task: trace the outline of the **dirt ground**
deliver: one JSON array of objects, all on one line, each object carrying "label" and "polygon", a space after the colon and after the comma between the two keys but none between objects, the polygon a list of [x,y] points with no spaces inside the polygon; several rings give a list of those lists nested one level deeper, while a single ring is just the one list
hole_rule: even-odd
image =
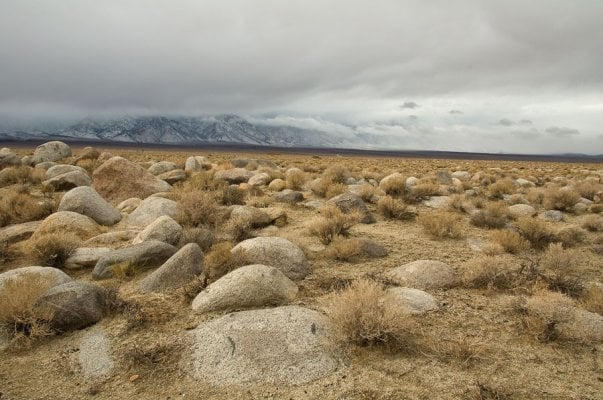
[{"label": "dirt ground", "polygon": [[[311,383],[293,387],[251,386],[220,388],[210,386],[190,378],[186,348],[190,328],[221,314],[194,315],[189,301],[180,294],[158,295],[132,295],[155,310],[153,319],[136,325],[120,314],[107,317],[92,328],[38,340],[30,350],[0,352],[0,399],[228,399],[232,398],[277,399],[603,399],[603,343],[566,340],[540,342],[525,325],[524,316],[509,307],[512,292],[458,287],[448,290],[430,290],[442,306],[438,311],[414,317],[418,343],[411,351],[393,352],[376,347],[349,347],[339,369],[332,375]],[[310,260],[313,271],[300,285],[300,292],[294,303],[319,310],[323,307],[322,298],[351,280],[361,277],[379,277],[389,270],[414,260],[427,259],[443,261],[460,271],[463,263],[481,254],[471,243],[488,243],[488,230],[472,226],[467,215],[461,215],[462,235],[459,239],[431,239],[415,221],[387,220],[378,213],[374,204],[368,204],[378,222],[369,225],[357,224],[351,230],[351,238],[368,238],[387,247],[388,257],[351,263],[325,259],[321,254],[322,244],[307,232],[306,223],[317,211],[298,205],[278,205],[287,212],[288,224],[280,228],[269,227],[254,233],[258,236],[282,236],[300,245]],[[109,148],[110,152],[134,161],[167,160],[182,163],[189,155],[205,155],[215,164],[237,158],[268,159],[283,167],[297,166],[317,175],[324,166],[342,164],[354,174],[370,173],[381,177],[396,171],[408,176],[420,177],[437,170],[493,171],[515,177],[567,177],[579,179],[603,168],[602,164],[571,164],[499,161],[402,159],[354,156],[254,153],[164,151]],[[107,333],[113,344],[111,356],[115,364],[113,372],[105,379],[91,381],[85,378],[75,363],[79,340],[88,332],[100,329]],[[579,246],[581,279],[585,282],[603,282],[603,257],[590,250],[601,233],[585,232],[585,239]],[[160,342],[167,350],[151,360],[129,360],[138,346]],[[119,283],[121,292],[130,293],[143,275]],[[562,225],[577,225],[583,216],[568,214]],[[89,270],[76,274],[77,279],[90,280]],[[316,199],[311,191],[303,191],[307,200]],[[432,211],[419,203],[418,213]]]}]

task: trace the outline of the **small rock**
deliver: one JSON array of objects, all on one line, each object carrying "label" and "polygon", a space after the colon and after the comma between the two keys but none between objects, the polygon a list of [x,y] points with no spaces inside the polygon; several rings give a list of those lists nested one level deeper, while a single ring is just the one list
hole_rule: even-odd
[{"label": "small rock", "polygon": [[[64,174],[71,172],[80,172],[87,175],[87,171],[80,167],[71,165],[63,164],[58,164],[48,168],[45,174],[45,179],[51,179]],[[35,167],[38,168],[38,166]]]},{"label": "small rock", "polygon": [[54,177],[46,180],[42,182],[43,185],[51,187],[55,190],[61,191],[83,186],[91,186],[92,182],[88,174],[80,171],[72,171]]},{"label": "small rock", "polygon": [[471,179],[471,173],[470,173],[466,171],[456,171],[451,174],[452,178],[454,178],[458,179],[462,181],[466,181]]},{"label": "small rock", "polygon": [[84,246],[88,246],[93,247],[98,246],[121,247],[121,246],[129,243],[139,232],[135,230],[126,230],[124,231],[119,231],[109,232],[95,236],[89,239],[84,242]]},{"label": "small rock", "polygon": [[375,218],[368,209],[368,208],[360,196],[357,195],[350,192],[346,192],[336,196],[328,200],[328,203],[332,203],[336,205],[343,213],[349,213],[353,211],[358,211],[362,214],[362,218],[359,222],[366,224],[370,224],[376,222]]},{"label": "small rock", "polygon": [[72,270],[77,270],[85,268],[89,268],[94,267],[100,258],[110,253],[112,249],[105,247],[82,247],[74,250],[70,255],[65,262],[65,269]]},{"label": "small rock", "polygon": [[546,221],[553,222],[560,222],[564,219],[563,214],[561,211],[555,210],[548,210],[538,215],[538,217]]},{"label": "small rock", "polygon": [[286,182],[283,180],[279,178],[273,180],[269,183],[268,188],[270,190],[279,192],[280,191],[284,190],[286,187]]},{"label": "small rock", "polygon": [[168,216],[174,219],[177,209],[177,205],[175,201],[158,197],[148,197],[140,203],[140,205],[129,215],[125,218],[125,222],[127,225],[134,226],[145,227],[161,216]]},{"label": "small rock", "polygon": [[167,161],[161,161],[156,163],[155,163],[148,168],[147,170],[152,174],[156,176],[172,171],[177,169],[177,165],[175,163]]},{"label": "small rock", "polygon": [[269,184],[271,181],[271,176],[266,173],[259,173],[254,175],[248,180],[249,185],[254,186],[263,186]]},{"label": "small rock", "polygon": [[72,189],[63,195],[57,211],[71,211],[86,215],[102,225],[110,226],[115,224],[121,220],[121,215],[118,210],[101,197],[92,187],[86,186]]},{"label": "small rock", "polygon": [[52,214],[45,219],[41,223],[33,234],[31,239],[35,239],[38,237],[49,234],[58,235],[62,235],[66,233],[71,233],[84,240],[97,235],[100,233],[100,227],[94,220],[84,215],[70,211],[59,211]]},{"label": "small rock", "polygon": [[293,204],[303,201],[304,199],[303,193],[289,189],[286,189],[274,194],[273,197],[276,202],[288,203]]},{"label": "small rock", "polygon": [[423,205],[424,205],[431,208],[440,209],[444,209],[450,206],[451,202],[451,198],[448,196],[430,196],[427,200],[423,201]]},{"label": "small rock", "polygon": [[393,287],[388,289],[384,300],[389,304],[394,305],[398,305],[402,311],[406,311],[411,314],[422,314],[439,309],[437,300],[430,294],[418,289],[408,288]]},{"label": "small rock", "polygon": [[190,174],[191,173],[195,173],[211,169],[211,164],[207,158],[202,156],[192,156],[188,157],[185,163],[185,172]]},{"label": "small rock", "polygon": [[132,240],[132,244],[136,244],[150,240],[158,240],[175,246],[180,240],[182,236],[183,230],[179,224],[169,216],[161,216],[150,224]]},{"label": "small rock", "polygon": [[158,175],[158,178],[163,180],[170,184],[171,185],[176,183],[179,182],[185,181],[187,177],[186,172],[180,169],[177,169]]},{"label": "small rock", "polygon": [[429,289],[448,288],[456,285],[459,279],[455,271],[449,266],[443,262],[431,260],[418,260],[403,265],[392,270],[387,275],[402,286],[411,287],[422,289]]},{"label": "small rock", "polygon": [[249,222],[250,226],[254,228],[259,228],[264,227],[271,224],[273,220],[270,215],[263,211],[255,207],[249,206],[236,205],[231,208],[230,218],[237,218],[241,220]]},{"label": "small rock", "polygon": [[247,170],[243,168],[233,168],[233,169],[217,171],[214,175],[214,180],[223,180],[229,183],[234,184],[242,183],[246,182],[254,175],[253,172]]},{"label": "small rock", "polygon": [[167,290],[179,288],[190,282],[197,276],[203,272],[204,266],[204,257],[201,248],[195,243],[189,243],[183,247],[166,261],[163,265],[145,278],[140,282],[138,287],[141,292],[159,292]]},{"label": "small rock", "polygon": [[136,198],[129,198],[119,203],[116,208],[121,212],[128,214],[132,212],[142,203],[142,199]]},{"label": "small rock", "polygon": [[537,212],[536,212],[535,208],[529,205],[525,204],[515,204],[508,207],[509,212],[513,217],[530,216],[530,217],[536,215]]}]

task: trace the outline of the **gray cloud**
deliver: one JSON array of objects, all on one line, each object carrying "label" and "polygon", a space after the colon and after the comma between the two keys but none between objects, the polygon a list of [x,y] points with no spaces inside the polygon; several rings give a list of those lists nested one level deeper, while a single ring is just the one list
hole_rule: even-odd
[{"label": "gray cloud", "polygon": [[530,120],[526,119],[522,119],[521,121],[520,119],[520,124],[527,125],[531,125],[534,123]]},{"label": "gray cloud", "polygon": [[415,109],[421,106],[418,104],[412,101],[408,101],[410,102],[405,102],[404,104],[399,107],[402,109]]},{"label": "gray cloud", "polygon": [[463,114],[463,112],[459,110],[451,110],[450,109],[449,114],[459,114],[459,115]]},{"label": "gray cloud", "polygon": [[511,135],[516,138],[526,140],[533,140],[540,137],[541,135],[538,130],[534,129],[524,129],[522,130],[514,130],[510,132]]},{"label": "gray cloud", "polygon": [[572,136],[580,134],[579,130],[571,128],[565,127],[558,127],[554,126],[552,127],[548,127],[545,131],[549,134],[553,136],[560,137],[560,138]]},{"label": "gray cloud", "polygon": [[498,124],[504,126],[508,127],[513,125],[516,123],[511,120],[504,118],[500,120],[499,120]]}]

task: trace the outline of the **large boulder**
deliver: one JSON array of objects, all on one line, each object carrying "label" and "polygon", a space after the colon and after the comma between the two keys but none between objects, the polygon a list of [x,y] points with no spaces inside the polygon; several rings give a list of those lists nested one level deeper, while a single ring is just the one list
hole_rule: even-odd
[{"label": "large boulder", "polygon": [[374,223],[376,221],[374,217],[371,213],[361,197],[353,193],[349,192],[345,192],[332,198],[327,201],[334,204],[344,213],[349,213],[354,211],[358,211],[362,216],[360,222],[366,224]]},{"label": "large boulder", "polygon": [[95,160],[99,158],[100,154],[98,150],[93,147],[89,146],[86,146],[76,158],[73,163],[76,164],[80,161],[85,160]]},{"label": "large boulder", "polygon": [[106,161],[93,172],[93,186],[99,193],[104,198],[113,204],[117,204],[124,200],[134,197],[138,197],[145,198],[155,193],[168,191],[172,188],[168,183],[156,177],[142,167],[121,157],[113,157]]},{"label": "large boulder", "polygon": [[150,240],[157,240],[174,245],[178,243],[182,237],[183,229],[175,220],[168,216],[161,216],[150,224],[133,239],[132,244],[136,244]]},{"label": "large boulder", "polygon": [[457,284],[459,279],[457,273],[448,265],[442,262],[433,260],[418,260],[403,265],[392,270],[388,274],[391,279],[402,286],[421,289],[429,289],[448,288]]},{"label": "large boulder", "polygon": [[294,299],[298,290],[297,285],[276,268],[257,264],[241,267],[231,272],[211,284],[194,299],[192,305],[193,310],[200,312],[206,312],[256,307],[262,307],[268,305],[283,305]]},{"label": "large boulder", "polygon": [[31,266],[27,267],[23,267],[14,269],[0,274],[0,303],[1,299],[4,294],[3,292],[7,281],[12,280],[18,285],[22,282],[26,282],[31,279],[38,278],[45,287],[49,288],[63,284],[72,281],[72,278],[60,270],[52,267]]},{"label": "large boulder", "polygon": [[91,187],[87,186],[75,188],[67,192],[62,198],[57,211],[71,211],[86,215],[102,225],[110,226],[115,224],[121,220],[121,215],[119,211],[104,199]]},{"label": "large boulder", "polygon": [[310,266],[303,251],[297,246],[291,242],[283,238],[277,237],[259,237],[239,242],[231,251],[239,257],[241,257],[246,264],[261,264],[277,268],[293,281],[298,281],[303,279],[310,273]]},{"label": "large boulder", "polygon": [[52,311],[52,317],[50,321],[50,325],[55,331],[64,332],[83,328],[94,324],[102,318],[106,303],[105,290],[96,285],[77,281],[71,281],[50,289],[36,301],[36,306],[43,307]]},{"label": "large boulder", "polygon": [[12,166],[20,166],[22,162],[20,158],[8,148],[3,148],[1,149],[0,150],[0,169],[1,169]]},{"label": "large boulder", "polygon": [[212,165],[206,157],[202,156],[192,156],[188,157],[185,163],[185,172],[189,174],[199,172],[206,170],[211,169]]},{"label": "large boulder", "polygon": [[84,240],[100,234],[100,226],[92,219],[84,215],[70,211],[59,211],[52,214],[45,219],[43,221],[32,235],[32,239],[48,234],[61,235],[66,233],[70,233]]},{"label": "large boulder", "polygon": [[177,204],[175,201],[159,197],[148,197],[140,203],[140,205],[129,215],[125,219],[126,225],[145,227],[161,216],[167,216],[174,218],[177,211]]},{"label": "large boulder", "polygon": [[67,172],[46,180],[41,183],[45,186],[51,187],[55,190],[61,191],[83,186],[90,186],[92,182],[88,174],[84,172],[78,171],[70,171],[72,172]]},{"label": "large boulder", "polygon": [[233,168],[233,169],[217,171],[214,175],[214,180],[223,180],[229,183],[234,184],[243,183],[248,181],[254,174],[254,173],[243,168]]},{"label": "large boulder", "polygon": [[162,161],[155,163],[148,168],[148,171],[152,174],[156,176],[160,175],[167,172],[177,169],[177,165],[175,163],[167,161]]},{"label": "large boulder", "polygon": [[110,253],[113,249],[106,247],[82,247],[74,250],[69,256],[65,262],[64,268],[70,270],[79,270],[85,268],[90,268],[94,267],[100,258]]},{"label": "large boulder", "polygon": [[166,243],[154,240],[150,240],[138,244],[116,250],[100,258],[94,268],[91,276],[95,279],[107,279],[114,276],[113,266],[120,264],[127,264],[133,268],[144,268],[161,265],[176,252],[176,248]]},{"label": "large boulder", "polygon": [[437,310],[439,307],[437,300],[433,296],[428,293],[418,289],[410,288],[393,287],[386,290],[385,300],[389,306],[397,306],[399,310],[412,314],[423,314],[428,312]]},{"label": "large boulder", "polygon": [[[66,164],[58,164],[53,166],[52,166],[46,170],[45,177],[46,179],[50,179],[71,172],[80,172],[87,175],[87,171],[79,166],[75,166]],[[41,166],[36,166],[36,168],[43,168],[43,164],[38,164]]]},{"label": "large boulder", "polygon": [[338,368],[341,355],[330,339],[332,334],[328,319],[319,312],[296,306],[287,306],[275,308],[237,312],[200,324],[192,333],[193,349],[192,347],[193,376],[212,385],[223,386],[246,384],[296,385],[306,383],[326,376]]},{"label": "large boulder", "polygon": [[271,178],[269,174],[263,172],[254,175],[248,180],[248,184],[252,186],[263,186],[269,184],[271,180]]},{"label": "large boulder", "polygon": [[204,266],[204,257],[201,248],[195,243],[189,243],[183,247],[166,261],[161,267],[154,271],[140,282],[138,287],[141,292],[159,292],[178,288],[183,286],[190,282],[196,277],[203,272]]},{"label": "large boulder", "polygon": [[38,146],[34,152],[31,162],[34,165],[42,162],[51,161],[57,161],[72,155],[71,149],[68,145],[60,141],[51,141]]}]

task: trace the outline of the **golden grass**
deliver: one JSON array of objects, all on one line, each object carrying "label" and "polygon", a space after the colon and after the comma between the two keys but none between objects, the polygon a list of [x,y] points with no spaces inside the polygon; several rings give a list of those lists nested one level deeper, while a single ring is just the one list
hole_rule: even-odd
[{"label": "golden grass", "polygon": [[476,257],[465,264],[463,274],[463,281],[466,287],[485,289],[497,289],[502,290],[511,289],[515,287],[519,267],[509,262],[509,258],[498,256],[485,256]]},{"label": "golden grass", "polygon": [[386,218],[391,219],[406,220],[410,220],[415,217],[415,213],[408,210],[406,204],[402,201],[398,199],[394,198],[390,196],[383,196],[377,203],[377,208],[382,215]]},{"label": "golden grass", "polygon": [[530,217],[519,217],[516,221],[516,226],[521,236],[529,242],[534,249],[543,249],[556,239],[555,234],[548,223],[538,219]]},{"label": "golden grass", "polygon": [[501,230],[494,230],[490,232],[490,236],[491,240],[501,246],[505,252],[512,254],[516,254],[520,253],[529,249],[530,243],[525,239],[517,232],[506,229]]},{"label": "golden grass", "polygon": [[308,221],[307,228],[310,234],[318,237],[323,244],[328,244],[330,243],[339,236],[347,237],[351,228],[361,220],[362,216],[360,212],[356,211],[346,214],[344,214],[335,204],[329,204],[319,210],[319,215],[314,217]]},{"label": "golden grass", "polygon": [[435,212],[423,213],[419,214],[417,219],[418,223],[424,230],[427,233],[434,238],[438,239],[449,238],[458,238],[462,236],[462,230],[458,216],[449,212],[437,211]]},{"label": "golden grass", "polygon": [[0,198],[0,227],[11,224],[15,224],[43,219],[53,211],[54,205],[47,201],[41,201],[28,193],[11,190]]},{"label": "golden grass", "polygon": [[51,233],[38,236],[30,239],[27,243],[27,251],[37,265],[59,268],[63,268],[66,261],[74,250],[81,245],[82,241],[76,235],[66,232],[59,234]]},{"label": "golden grass", "polygon": [[551,188],[545,191],[543,201],[543,206],[547,209],[553,209],[563,211],[569,210],[572,207],[580,200],[580,195],[572,190],[555,188]]},{"label": "golden grass", "polygon": [[470,219],[472,224],[478,227],[485,227],[491,229],[499,229],[505,226],[509,219],[509,214],[508,207],[502,202],[490,202],[485,204],[484,209],[478,211],[473,214]]},{"label": "golden grass", "polygon": [[177,204],[177,208],[176,221],[183,226],[196,227],[202,226],[214,228],[222,223],[225,216],[223,210],[217,203],[216,197],[213,192],[198,191],[184,192]]}]

